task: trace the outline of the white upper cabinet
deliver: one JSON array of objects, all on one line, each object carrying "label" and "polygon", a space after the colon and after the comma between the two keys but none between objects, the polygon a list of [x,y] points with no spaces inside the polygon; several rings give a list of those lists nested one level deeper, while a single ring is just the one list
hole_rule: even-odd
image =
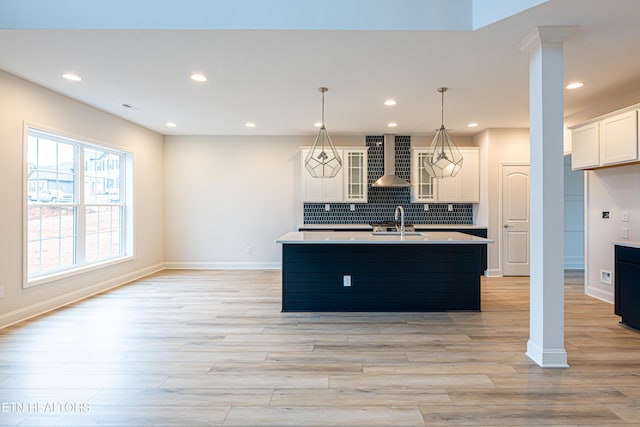
[{"label": "white upper cabinet", "polygon": [[599,166],[600,162],[599,133],[599,123],[595,122],[572,129],[572,169],[574,170],[591,168]]},{"label": "white upper cabinet", "polygon": [[618,112],[610,114],[594,121],[572,127],[572,169],[588,169],[636,162],[640,161],[638,142],[639,125],[637,105]]},{"label": "white upper cabinet", "polygon": [[463,158],[463,166],[456,176],[442,179],[433,179],[422,166],[423,160],[429,156],[428,149],[414,149],[412,153],[412,201],[418,203],[425,202],[479,203],[480,189],[479,183],[480,173],[480,166],[479,149],[471,147],[465,148],[459,148]]},{"label": "white upper cabinet", "polygon": [[480,198],[479,195],[480,191],[479,182],[480,173],[479,160],[479,148],[459,148],[463,158],[462,168],[454,177],[438,179],[438,202],[453,202],[478,203]]},{"label": "white upper cabinet", "polygon": [[342,167],[336,176],[332,178],[315,178],[310,175],[306,169],[304,163],[310,148],[305,148],[301,150],[302,196],[303,202],[337,202],[366,203],[368,191],[367,180],[367,148],[346,148],[337,150],[342,160]]},{"label": "white upper cabinet", "polygon": [[638,139],[637,110],[633,110],[604,119],[600,123],[600,165],[604,166],[635,161],[638,160]]}]

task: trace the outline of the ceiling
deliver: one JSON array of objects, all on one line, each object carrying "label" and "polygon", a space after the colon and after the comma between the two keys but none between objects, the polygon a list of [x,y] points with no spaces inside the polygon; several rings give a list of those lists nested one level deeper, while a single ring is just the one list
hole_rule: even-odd
[{"label": "ceiling", "polygon": [[[550,0],[509,17],[485,25],[453,30],[420,30],[411,22],[404,31],[402,21],[394,19],[392,27],[382,30],[350,29],[343,22],[337,30],[310,25],[304,30],[281,24],[280,29],[247,29],[242,27],[215,29],[184,25],[180,29],[159,25],[143,29],[135,24],[116,27],[68,25],[61,28],[25,24],[7,25],[8,8],[0,28],[0,69],[8,72],[166,135],[287,135],[316,133],[314,123],[320,121],[321,105],[320,85],[330,88],[325,97],[325,122],[330,135],[357,135],[390,133],[414,135],[432,134],[440,125],[441,99],[437,87],[446,86],[444,122],[453,135],[470,135],[487,128],[528,128],[528,56],[517,47],[537,25],[575,25],[579,26],[564,45],[565,81],[584,81],[584,88],[565,92],[565,116],[572,116],[611,96],[640,92],[640,2],[636,0]],[[197,84],[188,77],[195,71],[205,74],[209,81]],[[71,82],[60,78],[66,71],[79,74],[83,81]],[[398,101],[391,108],[382,104],[389,97]],[[498,0],[476,0],[489,6]],[[467,128],[468,122],[478,122],[478,128]],[[387,128],[388,122],[397,122],[397,128]],[[167,122],[177,123],[175,128],[166,127]],[[246,122],[256,123],[254,128],[245,127]],[[368,0],[372,5],[385,2]]]}]

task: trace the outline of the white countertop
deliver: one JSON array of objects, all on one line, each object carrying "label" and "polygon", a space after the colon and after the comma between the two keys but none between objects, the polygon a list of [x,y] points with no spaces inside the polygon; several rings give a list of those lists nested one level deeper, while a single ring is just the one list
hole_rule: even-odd
[{"label": "white countertop", "polygon": [[493,240],[482,238],[459,232],[425,232],[418,235],[414,234],[407,234],[402,239],[400,235],[375,235],[369,231],[358,231],[354,232],[336,231],[312,231],[308,232],[289,232],[277,239],[275,243],[298,244],[412,244],[484,244],[493,243]]},{"label": "white countertop", "polygon": [[627,247],[636,248],[640,249],[640,241],[623,240],[621,241],[615,241],[611,243],[614,245],[623,246]]},{"label": "white countertop", "polygon": [[[354,229],[371,230],[372,226],[368,224],[300,224],[297,229],[304,228],[309,230],[316,229],[331,229],[335,230],[346,229]],[[453,229],[451,228],[460,229],[484,229],[488,228],[487,226],[468,224],[412,224],[416,230],[425,229]]]}]

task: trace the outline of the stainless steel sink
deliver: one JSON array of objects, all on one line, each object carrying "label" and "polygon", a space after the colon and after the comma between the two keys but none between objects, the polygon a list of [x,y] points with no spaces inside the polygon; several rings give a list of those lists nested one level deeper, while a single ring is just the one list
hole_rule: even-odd
[{"label": "stainless steel sink", "polygon": [[[377,232],[372,232],[372,235],[381,235],[379,236],[389,235],[393,236],[394,235],[401,235],[401,231],[375,231]],[[406,236],[426,236],[429,234],[427,233],[412,231],[408,231],[403,234]]]}]

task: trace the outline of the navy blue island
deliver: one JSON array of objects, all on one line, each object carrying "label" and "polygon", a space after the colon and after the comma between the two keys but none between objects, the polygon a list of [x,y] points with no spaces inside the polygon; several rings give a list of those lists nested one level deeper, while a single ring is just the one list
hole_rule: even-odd
[{"label": "navy blue island", "polygon": [[381,235],[366,231],[342,232],[289,232],[275,241],[282,245],[282,312],[374,312],[481,311],[481,299],[482,251],[492,240],[458,232],[434,232]]}]

